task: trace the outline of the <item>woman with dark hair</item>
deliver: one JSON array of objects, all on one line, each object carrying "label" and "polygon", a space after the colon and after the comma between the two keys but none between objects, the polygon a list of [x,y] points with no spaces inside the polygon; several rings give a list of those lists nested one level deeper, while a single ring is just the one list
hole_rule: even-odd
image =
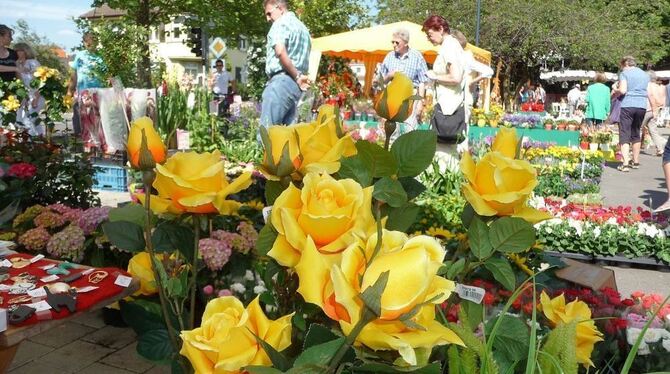
[{"label": "woman with dark hair", "polygon": [[20,71],[16,64],[18,57],[17,53],[12,49],[8,48],[12,41],[13,30],[4,24],[0,24],[0,80],[7,82],[17,79],[17,75]]},{"label": "woman with dark hair", "polygon": [[450,28],[448,22],[441,16],[434,15],[427,18],[422,29],[431,43],[436,46],[441,46],[433,66],[433,70],[429,70],[425,75],[435,83],[435,99],[436,103],[431,124],[432,128],[436,130],[438,139],[438,151],[456,154],[456,144],[465,139],[467,129],[465,121],[464,98],[464,82],[463,49],[457,39],[450,35]]},{"label": "woman with dark hair", "polygon": [[604,72],[597,72],[595,76],[595,82],[588,86],[586,96],[586,106],[587,104],[585,115],[586,121],[588,125],[600,125],[607,117],[610,111],[611,102],[610,101],[610,89],[603,83],[607,80]]}]

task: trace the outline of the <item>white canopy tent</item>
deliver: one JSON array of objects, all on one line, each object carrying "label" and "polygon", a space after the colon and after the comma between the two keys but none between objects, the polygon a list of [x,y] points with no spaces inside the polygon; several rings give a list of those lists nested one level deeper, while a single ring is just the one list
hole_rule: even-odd
[{"label": "white canopy tent", "polygon": [[[587,80],[595,80],[596,71],[576,70],[564,70],[560,71],[545,72],[540,74],[540,79],[550,82],[578,81]],[[617,74],[613,73],[605,72],[605,75],[608,81],[614,81],[618,80]]]}]

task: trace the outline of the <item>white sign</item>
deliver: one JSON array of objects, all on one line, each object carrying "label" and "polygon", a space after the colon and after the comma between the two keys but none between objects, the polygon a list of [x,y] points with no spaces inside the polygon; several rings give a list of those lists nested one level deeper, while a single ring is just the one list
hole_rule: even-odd
[{"label": "white sign", "polygon": [[216,58],[220,58],[226,52],[227,48],[225,41],[220,37],[216,37],[210,44],[209,46],[209,50]]}]

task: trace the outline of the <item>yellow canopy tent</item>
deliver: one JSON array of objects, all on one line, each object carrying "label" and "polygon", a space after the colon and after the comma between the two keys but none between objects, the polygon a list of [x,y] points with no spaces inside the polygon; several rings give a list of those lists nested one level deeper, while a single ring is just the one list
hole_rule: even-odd
[{"label": "yellow canopy tent", "polygon": [[[421,25],[406,21],[376,26],[312,39],[312,53],[310,57],[310,79],[315,80],[321,55],[326,55],[347,58],[363,62],[365,66],[365,81],[364,85],[366,94],[370,93],[371,85],[377,63],[381,63],[386,55],[392,50],[391,38],[394,31],[399,28],[403,28],[409,31],[410,35],[409,46],[421,52],[428,63],[433,63],[437,55],[440,46],[433,46],[427,39]],[[491,61],[491,52],[485,50],[469,44],[466,49],[471,50],[478,61],[490,65]]]}]

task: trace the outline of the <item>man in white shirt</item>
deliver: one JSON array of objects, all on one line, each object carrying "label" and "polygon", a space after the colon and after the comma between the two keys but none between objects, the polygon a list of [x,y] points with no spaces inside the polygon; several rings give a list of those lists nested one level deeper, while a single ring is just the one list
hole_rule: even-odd
[{"label": "man in white shirt", "polygon": [[222,60],[218,58],[215,63],[216,70],[212,73],[210,84],[214,97],[214,99],[219,101],[218,111],[218,115],[221,116],[226,113],[227,113],[229,105],[227,98],[229,84],[231,80],[229,74],[225,68]]},{"label": "man in white shirt", "polygon": [[582,94],[580,88],[580,84],[575,84],[573,88],[569,91],[567,95],[567,99],[569,107],[569,115],[572,116],[577,108]]}]

